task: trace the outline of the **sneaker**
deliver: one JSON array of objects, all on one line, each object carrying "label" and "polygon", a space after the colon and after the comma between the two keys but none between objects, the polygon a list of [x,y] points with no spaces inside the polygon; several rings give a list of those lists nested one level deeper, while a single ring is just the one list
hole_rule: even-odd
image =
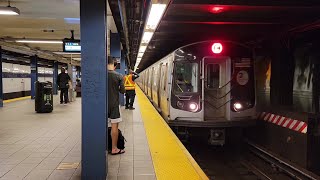
[{"label": "sneaker", "polygon": [[129,107],[125,107],[125,109],[129,109]]},{"label": "sneaker", "polygon": [[136,109],[133,107],[128,108],[131,110],[132,110]]}]

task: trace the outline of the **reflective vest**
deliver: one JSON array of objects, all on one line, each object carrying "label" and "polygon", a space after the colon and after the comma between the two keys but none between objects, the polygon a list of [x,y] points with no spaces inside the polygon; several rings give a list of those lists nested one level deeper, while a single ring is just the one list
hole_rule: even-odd
[{"label": "reflective vest", "polygon": [[132,74],[131,74],[124,76],[124,82],[125,90],[135,90],[135,83],[132,79],[133,75],[132,77]]}]

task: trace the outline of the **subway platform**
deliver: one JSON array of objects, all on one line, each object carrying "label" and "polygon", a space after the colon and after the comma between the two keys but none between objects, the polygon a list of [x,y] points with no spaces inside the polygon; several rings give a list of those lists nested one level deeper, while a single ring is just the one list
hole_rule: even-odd
[{"label": "subway platform", "polygon": [[[81,179],[81,100],[80,98],[68,105],[60,105],[55,96],[54,111],[48,114],[37,114],[34,110],[34,101],[28,99],[6,103],[4,108],[0,108],[0,180],[31,179],[29,180],[54,179],[60,180],[67,179]],[[160,180],[183,179],[193,180],[208,179],[204,173],[182,144],[153,107],[141,90],[137,88],[137,96],[134,111],[122,109],[123,122],[119,124],[123,134],[127,141],[125,145],[126,153],[119,155],[112,155],[108,154],[108,180],[152,180],[156,179]]]}]

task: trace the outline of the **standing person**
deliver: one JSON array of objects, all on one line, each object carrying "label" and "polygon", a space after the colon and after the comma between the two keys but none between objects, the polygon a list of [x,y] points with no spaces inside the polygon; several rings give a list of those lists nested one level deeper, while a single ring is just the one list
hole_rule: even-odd
[{"label": "standing person", "polygon": [[119,92],[123,94],[125,93],[125,89],[122,75],[116,72],[115,69],[115,62],[114,64],[115,59],[111,57],[108,57],[108,118],[111,123],[111,130],[112,148],[111,153],[112,155],[121,154],[125,152],[124,150],[120,149],[118,149],[117,145],[119,132],[118,131],[118,126],[119,124],[122,120],[120,115],[119,98]]},{"label": "standing person", "polygon": [[135,110],[134,109],[133,105],[135,97],[135,82],[134,82],[139,76],[139,75],[131,70],[129,70],[129,74],[124,77],[124,82],[126,93],[126,100],[125,109]]},{"label": "standing person", "polygon": [[[57,80],[57,84],[61,92],[60,93],[60,104],[63,104],[63,101],[66,105],[68,102],[68,97],[69,81],[71,80],[70,76],[66,73],[65,72],[65,68],[63,67],[61,67],[61,73],[58,75]],[[64,97],[64,102],[63,100]]]}]

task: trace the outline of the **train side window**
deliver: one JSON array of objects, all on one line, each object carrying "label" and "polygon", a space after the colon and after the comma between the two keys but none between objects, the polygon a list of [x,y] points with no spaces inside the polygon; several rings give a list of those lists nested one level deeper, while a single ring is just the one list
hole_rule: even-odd
[{"label": "train side window", "polygon": [[207,67],[207,88],[210,89],[218,89],[220,85],[220,65],[218,64],[208,64]]}]

